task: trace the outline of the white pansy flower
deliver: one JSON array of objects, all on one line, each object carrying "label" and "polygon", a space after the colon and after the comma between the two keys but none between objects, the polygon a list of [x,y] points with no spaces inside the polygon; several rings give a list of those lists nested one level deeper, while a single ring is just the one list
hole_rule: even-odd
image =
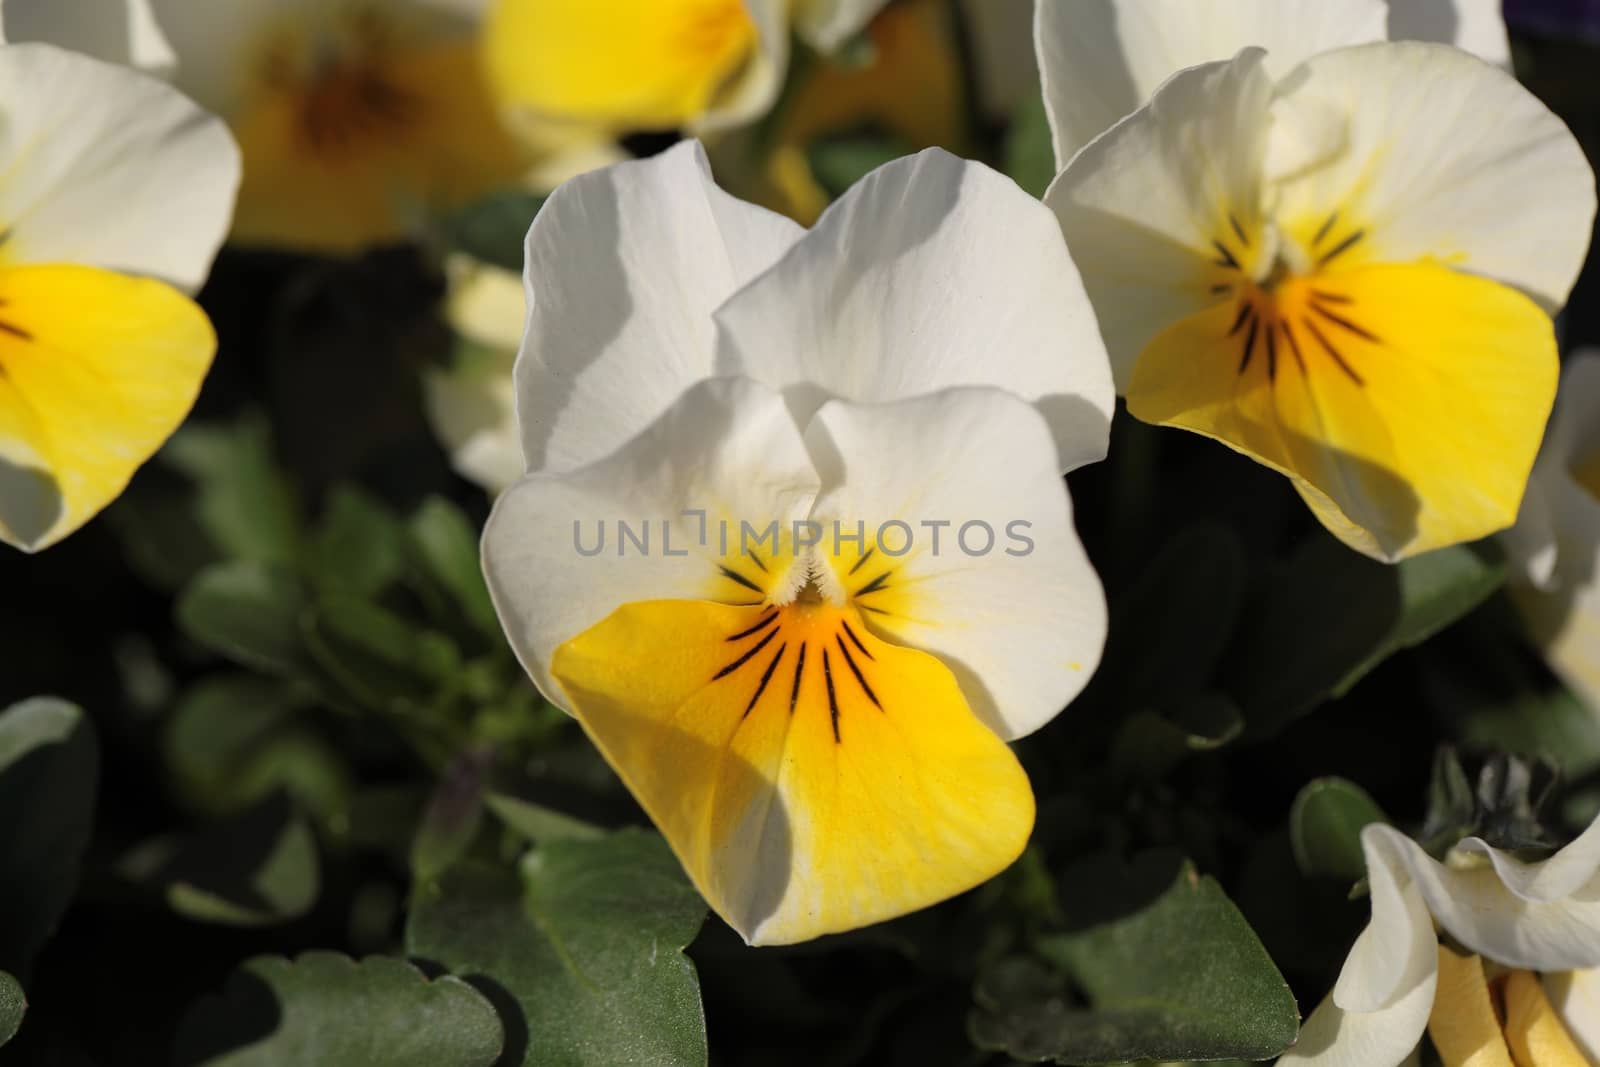
[{"label": "white pansy flower", "polygon": [[1105,629],[1104,597],[1075,533],[1060,472],[1104,455],[1111,399],[1108,367],[1084,300],[1070,260],[1043,207],[991,170],[933,151],[884,166],[851,189],[810,232],[717,190],[695,145],[583,177],[556,191],[528,237],[529,332],[518,364],[517,398],[531,474],[501,496],[484,536],[485,572],[510,641],[541,690],[575,715],[657,824],[710,904],[752,943],[790,942],[889,918],[967,889],[1011,863],[1027,839],[1034,809],[1028,782],[1004,742],[1041,727],[1081,690],[1097,663]]},{"label": "white pansy flower", "polygon": [[101,59],[158,74],[170,74],[177,59],[159,24],[150,0],[0,0],[0,41],[7,43],[49,43]]},{"label": "white pansy flower", "polygon": [[1087,4],[1074,0],[1037,0],[1035,38],[1044,96],[1058,167],[1064,167],[1077,151],[1148,101],[1167,78],[1188,67],[1230,58],[1248,46],[1265,48],[1268,74],[1278,79],[1315,55],[1347,46],[1389,40],[1413,40],[1454,45],[1502,66],[1509,66],[1509,46],[1498,0],[1171,0],[1103,0]]},{"label": "white pansy flower", "polygon": [[[1319,1067],[1395,1067],[1411,1055],[1427,1031],[1447,1067],[1513,1067],[1509,1052],[1535,1047],[1558,1048],[1547,1002],[1532,973],[1556,974],[1600,964],[1600,823],[1595,822],[1574,842],[1540,863],[1526,863],[1473,837],[1458,844],[1445,864],[1434,860],[1414,841],[1390,827],[1374,824],[1361,834],[1371,894],[1372,920],[1354,944],[1333,990],[1305,1022],[1296,1046],[1278,1063]],[[1488,978],[1476,956],[1498,967],[1497,979],[1507,979],[1509,1016],[1499,1020],[1489,1010]],[[1517,1064],[1545,1067],[1582,1067],[1583,1059],[1519,1058]],[[1472,955],[1464,956],[1439,941],[1441,932]]]}]

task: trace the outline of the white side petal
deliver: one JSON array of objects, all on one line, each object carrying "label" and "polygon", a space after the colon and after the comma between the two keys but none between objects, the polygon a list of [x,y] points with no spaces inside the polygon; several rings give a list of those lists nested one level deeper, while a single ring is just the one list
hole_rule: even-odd
[{"label": "white side petal", "polygon": [[1436,968],[1391,1004],[1368,1013],[1348,1012],[1338,1007],[1331,995],[1324,999],[1302,1025],[1296,1045],[1276,1062],[1299,1067],[1399,1067],[1413,1063],[1416,1049],[1425,1031],[1436,993],[1437,973]]},{"label": "white side petal", "polygon": [[887,4],[888,0],[800,0],[795,17],[795,27],[806,41],[821,52],[832,52],[853,36],[865,29],[875,15]]},{"label": "white side petal", "polygon": [[258,66],[275,33],[293,31],[295,27],[324,26],[338,15],[342,6],[319,0],[147,0],[176,58],[175,84],[205,108],[232,119],[251,94]]},{"label": "white side petal", "polygon": [[790,49],[789,0],[744,0],[745,6],[757,26],[758,39],[756,49],[730,86],[721,94],[714,106],[690,128],[696,134],[720,131],[748,124],[766,114],[776,101],[787,72]]},{"label": "white side petal", "polygon": [[1389,0],[1388,38],[1392,40],[1415,40],[1453,45],[1508,70],[1511,64],[1510,46],[1500,0]]},{"label": "white side petal", "polygon": [[83,264],[159,278],[185,289],[199,288],[228,229],[240,176],[239,152],[225,125],[155,78],[47,45],[29,44],[0,49],[0,101],[4,101],[4,123],[0,127],[0,223],[9,233],[4,247],[10,262]]},{"label": "white side petal", "polygon": [[690,386],[713,372],[714,328],[710,313],[741,284],[770,265],[804,232],[792,221],[729,196],[713,183],[702,147],[687,141],[652,159],[624,163],[575,178],[551,195],[531,227],[526,244],[527,328],[516,370],[518,412],[528,470],[572,470],[609,454],[651,423]]},{"label": "white side petal", "polygon": [[[1600,880],[1591,873],[1600,836],[1591,831],[1569,846],[1572,853],[1544,875],[1536,864],[1531,870],[1473,840],[1464,844],[1463,853],[1488,853],[1494,862],[1464,867],[1442,865],[1427,855],[1420,846],[1389,829],[1436,922],[1469,950],[1505,966],[1541,971],[1558,971],[1600,965]],[[1591,875],[1569,895],[1551,895],[1557,890],[1570,889],[1585,870]]]},{"label": "white side petal", "polygon": [[1588,969],[1547,975],[1543,977],[1544,989],[1554,1009],[1574,1041],[1591,1061],[1600,1061],[1600,970]]},{"label": "white side petal", "polygon": [[[502,624],[520,661],[548,699],[563,704],[562,694],[548,672],[553,650],[626,603],[663,598],[705,598],[716,577],[715,537],[700,545],[701,522],[683,513],[690,509],[745,518],[759,526],[772,518],[785,525],[808,512],[819,484],[799,433],[780,396],[746,380],[718,379],[695,385],[659,420],[613,455],[574,473],[532,473],[500,496],[483,534],[484,572]],[[625,520],[636,534],[648,522],[649,552],[617,540],[617,520]],[[606,526],[605,549],[589,557],[578,551],[594,549],[600,523]]]},{"label": "white side petal", "polygon": [[1266,48],[1268,69],[1275,78],[1314,54],[1347,45],[1384,39],[1387,9],[1380,0],[1039,0],[1036,17],[1036,40],[1046,108],[1049,117],[1058,168],[1063,168],[1084,145],[1144,104],[1167,78],[1188,67],[1231,58],[1247,46]]},{"label": "white side petal", "polygon": [[801,425],[828,396],[866,402],[892,401],[959,385],[993,385],[1038,403],[1050,423],[1064,471],[1104,457],[1113,398],[1105,350],[1076,268],[1046,210],[1008,179],[987,168],[933,149],[882,166],[849,190],[778,264],[732,296],[715,314],[719,330],[718,368],[721,373],[744,374],[786,391]]},{"label": "white side petal", "polygon": [[1430,258],[1519,287],[1552,311],[1563,304],[1585,258],[1595,211],[1594,176],[1577,142],[1563,122],[1509,75],[1473,56],[1448,46],[1408,42],[1359,46],[1317,56],[1290,75],[1274,108],[1274,139],[1338,112],[1345,117],[1344,152],[1281,186],[1280,219],[1322,219],[1332,210],[1366,231],[1365,255],[1376,261],[1407,262]]},{"label": "white side petal", "polygon": [[110,62],[160,74],[171,71],[177,58],[157,22],[149,0],[0,0],[0,29],[5,43],[49,43]]},{"label": "white side petal", "polygon": [[460,475],[489,492],[498,493],[517,481],[524,473],[520,436],[515,416],[512,371],[516,351],[490,348],[473,351],[465,364],[427,373],[423,379],[425,410],[432,429],[450,455],[451,465]]},{"label": "white side petal", "polygon": [[[954,672],[971,707],[1003,739],[1021,737],[1043,726],[1082,690],[1098,664],[1106,633],[1106,607],[1101,584],[1078,539],[1066,488],[1055,468],[1053,443],[1043,418],[1027,403],[997,389],[967,387],[887,405],[862,405],[833,401],[821,407],[805,436],[825,488],[814,513],[831,539],[835,520],[850,534],[863,522],[867,547],[879,546],[854,575],[839,575],[847,591],[854,594],[878,581],[883,593],[859,597],[864,621],[888,640],[935,654]],[[914,539],[910,552],[893,555],[905,542],[900,530],[876,531],[892,519],[908,524]]]},{"label": "white side petal", "polygon": [[1213,241],[1230,234],[1230,212],[1248,226],[1259,219],[1262,207],[1261,171],[1266,153],[1272,85],[1262,67],[1264,53],[1252,48],[1230,61],[1190,68],[1170,79],[1147,104],[1077,155],[1046,193],[1045,202],[1055,212],[1078,264],[1106,343],[1119,390],[1125,389],[1136,360],[1149,341],[1167,326],[1216,302],[1209,290],[1217,254]]}]

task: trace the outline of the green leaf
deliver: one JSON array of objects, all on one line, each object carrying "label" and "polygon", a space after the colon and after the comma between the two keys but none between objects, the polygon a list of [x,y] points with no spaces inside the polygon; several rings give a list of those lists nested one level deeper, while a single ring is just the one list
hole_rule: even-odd
[{"label": "green leaf", "polygon": [[605,830],[590,823],[548,807],[511,794],[491,792],[484,797],[486,806],[510,828],[533,843],[544,844],[566,840],[591,840],[604,836]]},{"label": "green leaf", "polygon": [[679,951],[693,939],[706,910],[662,839],[653,833],[623,831],[597,840],[553,842],[526,856],[519,877],[500,869],[472,862],[457,865],[437,886],[420,891],[407,927],[407,952],[461,974],[481,974],[504,988],[520,1009],[529,1044],[518,1063],[531,1067],[607,1067],[623,1063],[647,1067],[685,1067],[707,1063],[706,1036],[694,965]]},{"label": "green leaf", "polygon": [[236,926],[266,926],[298,918],[309,912],[319,892],[320,875],[316,840],[307,825],[296,815],[286,797],[280,793],[239,816],[212,825],[189,837],[166,836],[143,844],[124,857],[119,867],[124,876],[159,890],[172,910],[197,921]]},{"label": "green leaf", "polygon": [[281,677],[300,677],[315,673],[300,639],[300,617],[306,601],[298,579],[285,568],[244,560],[215,565],[204,570],[184,590],[177,603],[177,620],[189,638],[241,665]]},{"label": "green leaf", "polygon": [[178,1067],[276,1067],[323,1064],[341,1067],[490,1067],[499,1057],[505,1041],[501,1023],[491,1003],[468,983],[451,975],[430,980],[408,962],[376,955],[358,962],[336,952],[310,951],[293,960],[270,956],[253,958],[234,973],[221,993],[201,1000],[186,1014],[177,1035],[175,1061]]},{"label": "green leaf", "polygon": [[281,789],[324,821],[346,809],[352,784],[343,757],[300,715],[305,702],[287,686],[260,676],[237,674],[203,679],[186,692],[166,725],[162,750],[177,793],[191,808],[211,816],[232,814],[250,806]]},{"label": "green leaf", "polygon": [[1148,711],[1134,712],[1122,726],[1112,744],[1111,767],[1121,777],[1149,780],[1158,780],[1192,754],[1220,749],[1243,733],[1244,722],[1238,707],[1228,698],[1216,693],[1207,693],[1186,702],[1164,715]]},{"label": "green leaf", "polygon": [[1361,831],[1367,824],[1388,822],[1382,811],[1366,792],[1343,778],[1329,777],[1312,781],[1300,790],[1291,808],[1289,827],[1291,843],[1297,866],[1306,877],[1325,877],[1354,883],[1367,876],[1360,840]]},{"label": "green leaf", "polygon": [[276,462],[269,424],[261,415],[249,415],[231,424],[186,426],[173,437],[161,453],[164,461],[194,480],[198,494],[196,512],[202,527],[223,555],[232,559],[287,565],[296,559],[300,546],[302,520],[293,489]]},{"label": "green leaf", "polygon": [[355,486],[340,486],[333,491],[310,547],[309,560],[312,574],[319,588],[342,591],[357,596],[374,596],[397,578],[403,569],[405,529],[381,502]]},{"label": "green leaf", "polygon": [[12,1039],[21,1027],[26,1010],[28,1006],[25,993],[21,985],[15,977],[5,972],[0,972],[0,1046],[4,1045]]},{"label": "green leaf", "polygon": [[41,697],[21,702],[0,713],[0,810],[9,814],[0,824],[0,969],[27,981],[31,960],[52,934],[75,893],[92,828],[99,761],[98,744],[88,721],[79,708],[58,699]]},{"label": "green leaf", "polygon": [[1417,645],[1476,608],[1502,585],[1506,568],[1491,546],[1453,546],[1388,566],[1359,555],[1328,536],[1320,534],[1303,545],[1288,561],[1264,577],[1245,616],[1250,623],[1230,652],[1228,678],[1253,734],[1273,733],[1327,699],[1341,697],[1377,665],[1400,650]]},{"label": "green leaf", "polygon": [[441,497],[430,497],[422,504],[408,525],[409,540],[424,579],[442,589],[457,605],[466,619],[498,646],[503,642],[502,632],[481,569],[478,532],[456,506]]},{"label": "green leaf", "polygon": [[459,673],[460,657],[456,646],[443,634],[421,628],[408,619],[366,600],[331,594],[318,599],[314,610],[303,618],[302,636],[319,666],[361,702],[371,708],[395,707],[402,701],[419,706],[427,704],[436,689]]},{"label": "green leaf", "polygon": [[524,242],[529,229],[544,202],[543,196],[520,190],[508,190],[492,194],[471,204],[456,214],[449,224],[447,238],[454,248],[477,259],[520,274],[523,268]]},{"label": "green leaf", "polygon": [[[1163,856],[1149,855],[1124,872],[1106,861],[1062,882],[1085,887],[1099,914],[1079,916],[1075,930],[1039,938],[1035,947],[1041,958],[1009,957],[992,966],[981,978],[970,1033],[980,1048],[1007,1052],[1018,1059],[1073,1064],[1101,1064],[1140,1060],[1266,1059],[1283,1052],[1296,1038],[1299,1016],[1294,998],[1253,931],[1215,881]],[[1088,1002],[1084,1006],[1069,992],[1069,982]]]},{"label": "green leaf", "polygon": [[416,883],[427,883],[435,880],[459,860],[466,852],[481,825],[484,803],[484,781],[493,766],[493,750],[477,750],[462,753],[446,769],[429,801],[412,843],[410,864]]},{"label": "green leaf", "polygon": [[1036,198],[1042,198],[1057,173],[1050,131],[1042,93],[1027,94],[1014,113],[1004,146],[1003,169],[1022,189]]}]

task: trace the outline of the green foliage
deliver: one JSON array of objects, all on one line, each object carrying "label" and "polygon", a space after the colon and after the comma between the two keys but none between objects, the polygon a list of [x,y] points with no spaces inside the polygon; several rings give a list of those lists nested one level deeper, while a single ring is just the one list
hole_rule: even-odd
[{"label": "green foliage", "polygon": [[1361,830],[1368,824],[1388,822],[1382,812],[1368,794],[1358,786],[1341,778],[1324,778],[1308,783],[1297,796],[1290,814],[1290,837],[1297,865],[1307,877],[1323,877],[1355,882],[1366,876],[1364,857],[1359,839]]},{"label": "green foliage", "polygon": [[27,1008],[26,996],[21,985],[15,977],[8,973],[0,972],[0,1046],[6,1045],[16,1035],[22,1024]]},{"label": "green foliage", "polygon": [[1004,146],[1003,171],[1030,195],[1042,197],[1057,174],[1049,126],[1042,96],[1030,95],[1018,105]]},{"label": "green foliage", "polygon": [[80,709],[59,699],[33,698],[0,711],[0,810],[8,814],[0,825],[0,968],[26,981],[33,958],[54,931],[74,894],[92,827],[100,756],[94,733]]},{"label": "green foliage", "polygon": [[483,864],[460,864],[435,886],[421,888],[407,926],[407,953],[442,965],[455,974],[490,976],[505,995],[496,1004],[517,1017],[507,1030],[526,1034],[526,1046],[516,1063],[541,1067],[609,1067],[620,1062],[651,1067],[684,1067],[707,1063],[705,1027],[694,967],[681,953],[703,921],[706,909],[661,838],[653,834],[625,830],[599,839],[553,841],[527,854],[516,873]]},{"label": "green foliage", "polygon": [[459,212],[446,226],[445,239],[449,247],[477,259],[520,274],[523,264],[523,244],[530,226],[544,202],[544,197],[520,190],[507,190],[481,199]]},{"label": "green foliage", "polygon": [[812,144],[807,153],[809,164],[816,180],[830,196],[836,197],[871,171],[884,164],[908,154],[908,146],[882,136],[864,134],[822,139]]},{"label": "green foliage", "polygon": [[177,1067],[278,1067],[291,1064],[326,1064],[341,1067],[491,1067],[505,1044],[500,1022],[489,1001],[464,980],[447,975],[431,981],[406,961],[374,956],[358,962],[333,952],[307,952],[293,961],[271,955],[252,959],[232,975],[221,994],[201,1001],[188,1013],[177,1038]]},{"label": "green foliage", "polygon": [[1297,1034],[1299,1015],[1293,994],[1247,923],[1214,880],[1165,856],[1149,855],[1125,869],[1109,858],[1078,868],[1075,884],[1094,901],[1080,905],[1075,928],[1038,938],[1033,954],[1002,957],[980,977],[971,1031],[976,1043],[1025,1061],[1102,1065],[1134,1059],[1169,1060],[1266,1059],[1287,1049]]}]

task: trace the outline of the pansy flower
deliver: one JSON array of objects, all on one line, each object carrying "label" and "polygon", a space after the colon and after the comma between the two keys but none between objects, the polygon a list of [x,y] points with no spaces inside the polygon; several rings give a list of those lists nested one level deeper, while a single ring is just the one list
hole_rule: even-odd
[{"label": "pansy flower", "polygon": [[1462,841],[1441,864],[1408,837],[1388,826],[1370,825],[1361,834],[1371,896],[1371,921],[1353,946],[1332,992],[1305,1022],[1296,1045],[1278,1063],[1322,1067],[1396,1067],[1412,1055],[1426,1032],[1446,1067],[1582,1067],[1588,1062],[1577,1053],[1581,1033],[1594,1033],[1593,1023],[1571,1028],[1562,1016],[1579,1018],[1589,986],[1585,976],[1568,973],[1600,965],[1600,824],[1599,820],[1568,846],[1541,862],[1527,863],[1474,837]]},{"label": "pansy flower", "polygon": [[1345,543],[1376,558],[1392,560],[1496,532],[1513,523],[1555,392],[1558,361],[1550,312],[1562,305],[1586,253],[1595,206],[1593,174],[1567,127],[1503,71],[1452,47],[1409,42],[1360,45],[1324,53],[1274,78],[1262,49],[1177,73],[1147,105],[1081,150],[1047,193],[1085,277],[1129,411],[1142,420],[1205,434],[1285,474],[1321,522]]},{"label": "pansy flower", "polygon": [[717,190],[692,142],[656,158],[581,177],[558,190],[534,224],[528,240],[529,329],[517,368],[518,412],[531,474],[501,496],[484,535],[485,573],[511,643],[544,694],[573,713],[652,818],[710,904],[751,943],[787,943],[886,919],[968,889],[1011,863],[1030,832],[1034,806],[1025,775],[1004,742],[1042,727],[1082,688],[1096,665],[1106,626],[1102,592],[1075,534],[1061,472],[1104,456],[1111,394],[1108,368],[1084,299],[1065,248],[1040,204],[988,169],[933,151],[887,165],[857,184],[809,231]]},{"label": "pansy flower", "polygon": [[[439,215],[499,187],[522,181],[539,166],[568,152],[587,152],[602,135],[592,130],[551,131],[547,144],[519,141],[498,113],[488,92],[481,45],[481,4],[473,0],[129,0],[128,13],[150,11],[171,55],[171,77],[176,86],[230,123],[244,154],[244,175],[232,237],[236,242],[340,253],[413,238]],[[111,20],[85,7],[47,0],[8,0],[6,8],[29,12],[29,32],[66,44],[100,33]]]},{"label": "pansy flower", "polygon": [[628,0],[599,4],[586,0],[492,0],[487,41],[490,74],[497,98],[507,108],[542,120],[597,124],[620,131],[683,128],[701,132],[742,125],[763,116],[774,104],[789,64],[791,28],[817,50],[829,53],[863,28],[887,0]]},{"label": "pansy flower", "polygon": [[204,312],[185,294],[201,285],[226,231],[239,179],[239,154],[225,127],[170,87],[146,75],[46,45],[29,44],[0,47],[0,158],[6,178],[0,185],[0,540],[27,551],[42,549],[73,532],[111,502],[188,414],[215,352],[216,337]]}]

